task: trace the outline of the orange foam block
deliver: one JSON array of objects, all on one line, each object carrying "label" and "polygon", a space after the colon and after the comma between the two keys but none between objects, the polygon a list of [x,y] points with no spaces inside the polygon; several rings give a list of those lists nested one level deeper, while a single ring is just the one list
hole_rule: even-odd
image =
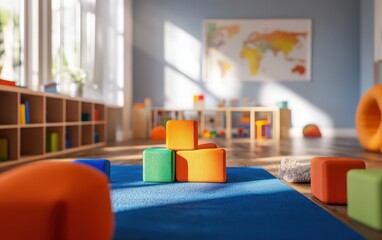
[{"label": "orange foam block", "polygon": [[99,239],[112,239],[114,230],[114,218],[111,207],[110,193],[107,177],[97,170],[78,164],[59,162],[38,162],[16,168],[0,175],[0,239],[29,239],[50,240],[57,239],[66,240]]},{"label": "orange foam block", "polygon": [[198,143],[198,133],[197,122],[192,120],[169,120],[166,124],[166,148],[173,150],[193,150],[197,149]]},{"label": "orange foam block", "polygon": [[190,151],[176,151],[176,180],[180,182],[226,182],[226,154],[224,149],[214,148],[216,149],[202,149]]},{"label": "orange foam block", "polygon": [[332,157],[316,157],[311,159],[311,193],[317,198],[321,201],[328,204],[347,204],[347,172],[352,169],[365,169],[365,165],[364,161],[350,158]]},{"label": "orange foam block", "polygon": [[217,145],[214,143],[202,143],[204,144],[199,144],[197,148],[198,149],[206,149],[217,148]]}]

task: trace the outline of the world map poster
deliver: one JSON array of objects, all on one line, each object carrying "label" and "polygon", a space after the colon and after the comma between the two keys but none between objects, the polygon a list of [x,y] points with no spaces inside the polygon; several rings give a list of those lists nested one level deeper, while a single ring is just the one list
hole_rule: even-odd
[{"label": "world map poster", "polygon": [[204,59],[205,81],[212,81],[233,80],[246,81],[309,81],[311,78],[311,55],[312,21],[309,19],[284,19],[270,20],[266,19],[248,20],[209,19],[204,21],[204,34],[205,54]]}]

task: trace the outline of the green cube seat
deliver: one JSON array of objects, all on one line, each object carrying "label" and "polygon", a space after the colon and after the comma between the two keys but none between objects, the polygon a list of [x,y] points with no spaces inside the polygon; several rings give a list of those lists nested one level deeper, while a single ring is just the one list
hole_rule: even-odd
[{"label": "green cube seat", "polygon": [[350,170],[347,174],[348,213],[349,217],[361,223],[377,230],[382,230],[382,170],[362,170],[359,169],[355,170]]},{"label": "green cube seat", "polygon": [[150,148],[143,151],[143,182],[174,182],[175,178],[175,152],[172,150],[164,148]]}]

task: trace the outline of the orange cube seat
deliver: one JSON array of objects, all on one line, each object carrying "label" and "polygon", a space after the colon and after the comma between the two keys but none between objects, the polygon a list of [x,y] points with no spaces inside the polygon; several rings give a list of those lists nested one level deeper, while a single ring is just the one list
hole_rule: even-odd
[{"label": "orange cube seat", "polygon": [[176,151],[176,180],[180,182],[226,182],[226,154],[224,149],[214,148],[210,149],[201,149],[189,151]]},{"label": "orange cube seat", "polygon": [[197,149],[198,143],[198,131],[197,122],[192,120],[169,120],[166,124],[166,148],[173,150],[193,150]]},{"label": "orange cube seat", "polygon": [[352,169],[365,169],[365,165],[364,161],[356,159],[349,158],[333,157],[314,157],[311,161],[311,192],[316,198],[325,203],[330,204],[347,204],[347,172]]},{"label": "orange cube seat", "polygon": [[0,233],[1,239],[28,239],[51,240],[59,239],[66,240],[101,239],[112,239],[114,228],[114,219],[111,207],[110,194],[107,177],[100,172],[83,165],[66,162],[39,162],[26,165],[9,171],[0,175]]}]

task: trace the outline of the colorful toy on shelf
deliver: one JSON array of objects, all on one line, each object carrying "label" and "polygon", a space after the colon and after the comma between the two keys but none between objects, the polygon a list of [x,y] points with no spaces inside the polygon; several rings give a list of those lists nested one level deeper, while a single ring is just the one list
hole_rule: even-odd
[{"label": "colorful toy on shelf", "polygon": [[[177,181],[187,182],[191,181],[196,182],[226,182],[226,159],[225,150],[217,148],[216,144],[212,143],[198,144],[198,135],[197,122],[192,120],[169,120],[166,126],[166,148],[152,148],[144,150],[143,155],[143,181],[148,182],[170,182],[174,181],[174,175]],[[211,135],[217,135],[216,131]]]},{"label": "colorful toy on shelf", "polygon": [[46,149],[47,152],[55,152],[59,151],[59,134],[56,132],[51,132],[47,134]]},{"label": "colorful toy on shelf", "polygon": [[310,137],[312,138],[317,137],[321,137],[321,133],[319,127],[317,125],[313,124],[310,124],[306,125],[303,129],[303,136],[306,137]]},{"label": "colorful toy on shelf", "polygon": [[221,130],[220,132],[219,130],[218,136],[223,138],[224,136],[225,138],[225,131]]},{"label": "colorful toy on shelf", "polygon": [[151,132],[150,140],[157,141],[165,141],[166,139],[166,129],[162,126],[156,126],[158,127],[154,127]]},{"label": "colorful toy on shelf", "polygon": [[[15,87],[16,85],[17,84],[13,81],[6,80],[2,79],[0,79],[0,85],[11,86]],[[0,67],[1,69],[1,65]],[[0,72],[1,74],[1,70]]]},{"label": "colorful toy on shelf", "polygon": [[30,124],[31,123],[30,118],[30,106],[29,101],[24,101],[25,109],[25,122],[26,124]]},{"label": "colorful toy on shelf", "polygon": [[238,107],[239,105],[239,100],[235,98],[233,99],[231,99],[230,102],[230,106],[233,107]]},{"label": "colorful toy on shelf", "polygon": [[205,129],[203,132],[203,138],[211,138],[211,135],[209,131]]},{"label": "colorful toy on shelf", "polygon": [[5,161],[9,159],[8,152],[8,139],[4,138],[0,138],[0,162],[3,161]]},{"label": "colorful toy on shelf", "polygon": [[218,134],[218,132],[214,130],[210,131],[206,129],[203,132],[202,137],[205,138],[211,138],[224,137],[225,133],[224,131],[220,131]]},{"label": "colorful toy on shelf", "polygon": [[194,108],[203,108],[205,106],[204,101],[204,94],[200,94],[198,95],[194,95],[193,98],[193,104]]},{"label": "colorful toy on shelf", "polygon": [[57,90],[58,84],[58,83],[54,81],[52,81],[47,83],[46,83],[41,86],[42,90],[43,89],[42,91],[49,93],[56,93],[54,94],[58,93],[58,88]]},{"label": "colorful toy on shelf", "polygon": [[86,165],[99,171],[106,175],[109,180],[110,180],[110,161],[106,159],[76,159],[78,160],[74,160],[73,163]]},{"label": "colorful toy on shelf", "polygon": [[65,140],[65,149],[68,149],[72,147],[72,134],[71,129],[67,127],[66,129]]},{"label": "colorful toy on shelf", "polygon": [[256,122],[255,120],[256,130],[256,139],[259,141],[265,140],[266,138],[270,138],[270,121],[268,120],[257,120]]},{"label": "colorful toy on shelf", "polygon": [[94,121],[100,121],[100,114],[99,109],[95,108],[94,109]]},{"label": "colorful toy on shelf", "polygon": [[288,101],[278,101],[280,102],[276,102],[276,106],[281,109],[288,109]]},{"label": "colorful toy on shelf", "polygon": [[26,124],[26,119],[25,108],[25,104],[23,103],[22,102],[19,106],[19,121],[20,125],[22,125]]},{"label": "colorful toy on shelf", "polygon": [[237,137],[249,137],[249,128],[245,127],[241,127],[237,129]]},{"label": "colorful toy on shelf", "polygon": [[94,132],[94,143],[99,143],[100,141],[100,136],[99,132]]},{"label": "colorful toy on shelf", "polygon": [[217,107],[225,107],[226,103],[226,102],[224,99],[222,100],[218,103]]},{"label": "colorful toy on shelf", "polygon": [[91,121],[91,115],[88,113],[82,113],[81,116],[81,121]]},{"label": "colorful toy on shelf", "polygon": [[249,105],[250,107],[250,103],[249,98],[243,98],[242,101],[242,106],[248,107]]}]

